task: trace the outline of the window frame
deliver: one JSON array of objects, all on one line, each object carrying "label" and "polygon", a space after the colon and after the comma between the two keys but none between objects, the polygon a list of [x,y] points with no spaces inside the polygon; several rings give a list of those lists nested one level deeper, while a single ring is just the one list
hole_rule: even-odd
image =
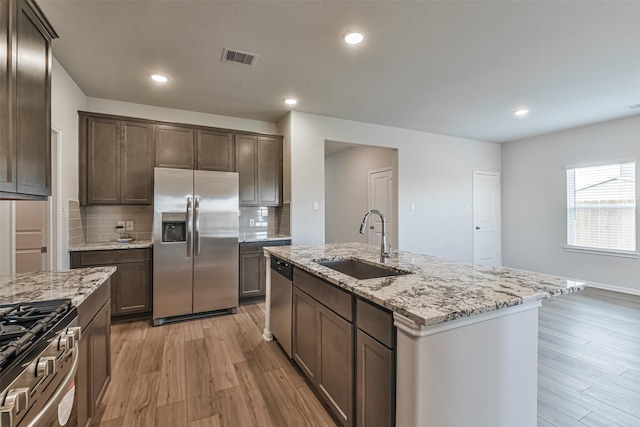
[{"label": "window frame", "polygon": [[[563,247],[566,252],[590,254],[628,258],[636,259],[640,258],[640,254],[638,251],[638,189],[637,176],[638,167],[637,158],[628,158],[598,162],[565,165],[565,196],[566,200],[565,223],[566,227],[565,238],[566,245]],[[629,250],[587,247],[569,244],[569,212],[570,208],[569,203],[569,192],[568,171],[572,169],[576,169],[603,166],[624,164],[626,163],[634,163],[635,204],[634,208],[635,224],[635,250]]]}]

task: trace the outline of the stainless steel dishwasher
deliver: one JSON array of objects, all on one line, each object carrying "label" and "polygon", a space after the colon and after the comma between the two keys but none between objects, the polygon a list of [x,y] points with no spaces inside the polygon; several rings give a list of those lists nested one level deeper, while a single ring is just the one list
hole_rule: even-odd
[{"label": "stainless steel dishwasher", "polygon": [[271,331],[274,336],[290,359],[292,356],[292,317],[292,284],[293,268],[291,264],[275,257],[271,255]]}]

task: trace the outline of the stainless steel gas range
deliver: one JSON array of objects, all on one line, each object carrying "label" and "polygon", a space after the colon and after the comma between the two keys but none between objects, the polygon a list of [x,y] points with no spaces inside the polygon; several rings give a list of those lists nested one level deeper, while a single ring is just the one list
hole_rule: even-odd
[{"label": "stainless steel gas range", "polygon": [[78,368],[78,342],[81,332],[77,324],[77,311],[69,299],[0,305],[0,427],[45,426],[54,426],[75,425],[76,408],[75,385],[74,379]]}]

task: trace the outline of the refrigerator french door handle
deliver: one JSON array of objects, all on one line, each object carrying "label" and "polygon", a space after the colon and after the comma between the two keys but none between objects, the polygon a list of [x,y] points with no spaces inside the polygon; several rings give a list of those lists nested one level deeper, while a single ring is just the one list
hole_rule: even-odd
[{"label": "refrigerator french door handle", "polygon": [[194,256],[199,256],[200,250],[200,232],[199,213],[200,197],[196,196],[194,206],[194,221],[195,225],[194,232],[194,245],[195,247],[194,252]]},{"label": "refrigerator french door handle", "polygon": [[192,207],[192,198],[188,196],[187,201],[187,257],[191,257],[192,245],[192,232],[193,228]]}]

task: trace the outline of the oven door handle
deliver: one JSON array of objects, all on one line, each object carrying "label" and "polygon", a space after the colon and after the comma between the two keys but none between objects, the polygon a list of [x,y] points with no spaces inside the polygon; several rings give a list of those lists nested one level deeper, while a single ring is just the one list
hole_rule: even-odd
[{"label": "oven door handle", "polygon": [[51,416],[55,414],[55,418],[57,419],[57,414],[58,406],[64,396],[66,395],[74,380],[78,369],[79,359],[79,349],[77,343],[73,350],[73,358],[71,370],[67,374],[66,376],[60,384],[55,392],[49,399],[47,403],[35,417],[28,422],[27,427],[32,427],[41,426],[43,422],[49,420]]}]

